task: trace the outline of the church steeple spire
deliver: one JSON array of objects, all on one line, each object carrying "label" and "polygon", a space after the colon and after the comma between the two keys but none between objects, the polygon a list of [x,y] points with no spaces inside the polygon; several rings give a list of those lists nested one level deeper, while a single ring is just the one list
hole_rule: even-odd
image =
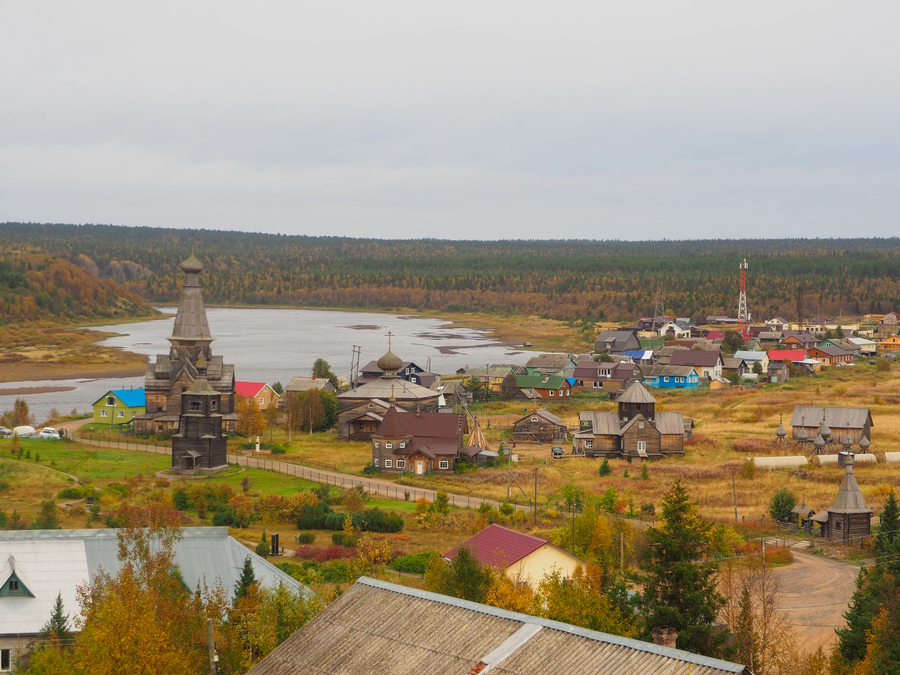
[{"label": "church steeple spire", "polygon": [[213,340],[211,336],[202,296],[200,281],[200,274],[204,268],[202,262],[192,253],[181,265],[181,269],[185,273],[185,277],[172,335],[170,339],[175,344],[184,340],[203,342],[207,344]]}]

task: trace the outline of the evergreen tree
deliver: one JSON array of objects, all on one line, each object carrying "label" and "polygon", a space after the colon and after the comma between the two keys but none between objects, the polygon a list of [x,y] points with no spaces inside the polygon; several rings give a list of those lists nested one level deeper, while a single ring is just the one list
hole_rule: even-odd
[{"label": "evergreen tree", "polygon": [[773,520],[781,522],[787,520],[796,504],[796,500],[792,492],[787,487],[780,487],[772,496],[769,505],[769,515]]},{"label": "evergreen tree", "polygon": [[604,458],[601,464],[600,464],[598,472],[601,477],[608,476],[611,472],[611,468],[608,459]]},{"label": "evergreen tree", "polygon": [[687,490],[677,478],[663,498],[661,525],[647,530],[651,543],[644,579],[644,593],[641,601],[648,633],[655,627],[674,627],[678,632],[679,647],[699,654],[715,655],[727,636],[713,627],[718,611],[726,602],[717,589],[716,578],[717,566],[706,559],[707,547],[711,544],[712,525],[699,516],[696,504],[689,500]]},{"label": "evergreen tree", "polygon": [[57,640],[61,646],[66,646],[71,642],[72,634],[69,629],[68,615],[64,613],[64,604],[60,592],[55,602],[53,611],[50,618],[41,630],[40,637],[43,639]]},{"label": "evergreen tree", "polygon": [[425,576],[425,588],[430,591],[475,602],[484,602],[491,587],[493,578],[493,572],[489,566],[482,566],[474,555],[465,547],[460,547],[449,565],[436,556],[427,568]]},{"label": "evergreen tree", "polygon": [[739,612],[735,629],[735,646],[736,650],[735,657],[736,662],[743,664],[754,671],[758,660],[758,638],[754,631],[753,608],[749,588],[745,586],[742,590],[739,607]]},{"label": "evergreen tree", "polygon": [[235,590],[234,602],[236,602],[245,596],[253,585],[257,584],[257,582],[250,557],[247,555],[242,568],[241,575],[236,585]]},{"label": "evergreen tree", "polygon": [[51,497],[41,502],[39,513],[33,526],[37,529],[60,529],[60,523],[59,510],[55,502]]},{"label": "evergreen tree", "polygon": [[892,563],[896,566],[897,562],[881,557],[897,553],[895,544],[900,541],[900,510],[893,490],[891,490],[887,499],[880,517],[880,523],[875,540],[875,547],[876,557],[883,558],[876,563],[881,564]]}]

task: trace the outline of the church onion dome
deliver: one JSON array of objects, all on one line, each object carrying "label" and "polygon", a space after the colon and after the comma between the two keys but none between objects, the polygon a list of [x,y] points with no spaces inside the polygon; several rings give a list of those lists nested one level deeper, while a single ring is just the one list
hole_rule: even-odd
[{"label": "church onion dome", "polygon": [[804,441],[802,442],[808,441],[809,437],[808,434],[802,426],[799,431],[797,433],[797,440],[800,441]]},{"label": "church onion dome", "polygon": [[181,263],[181,268],[184,273],[200,273],[203,271],[204,267],[201,261],[195,257],[194,253],[191,253],[190,257]]},{"label": "church onion dome", "polygon": [[870,447],[870,442],[868,438],[864,436],[863,436],[859,442],[859,447],[862,449],[866,449]]},{"label": "church onion dome", "polygon": [[827,444],[821,435],[817,435],[814,441],[813,440],[813,445],[817,448],[823,448]]},{"label": "church onion dome", "polygon": [[842,445],[849,448],[852,444],[852,440],[850,436],[848,432],[850,431],[846,432],[842,442]]},{"label": "church onion dome", "polygon": [[832,431],[828,428],[826,424],[823,415],[823,420],[821,425],[818,430],[818,434],[827,441],[830,437],[832,435]]},{"label": "church onion dome", "polygon": [[787,434],[787,432],[783,425],[784,424],[781,424],[776,431],[776,436],[779,438],[784,438]]},{"label": "church onion dome", "polygon": [[378,360],[377,364],[378,368],[387,373],[395,374],[398,370],[402,369],[403,361],[390,350]]}]

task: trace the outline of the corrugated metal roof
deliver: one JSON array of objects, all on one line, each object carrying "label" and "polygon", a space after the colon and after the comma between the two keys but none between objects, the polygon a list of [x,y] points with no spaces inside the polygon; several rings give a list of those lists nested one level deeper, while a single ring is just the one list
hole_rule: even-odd
[{"label": "corrugated metal roof", "polygon": [[392,675],[462,675],[483,664],[493,672],[514,675],[545,673],[624,675],[657,675],[687,672],[698,675],[750,674],[744,666],[628,638],[625,638],[363,577],[332,604],[249,671],[248,675],[293,675],[297,673],[341,673],[345,675],[385,673]]},{"label": "corrugated metal roof", "polygon": [[512,530],[496,524],[492,524],[444,554],[444,558],[451,559],[455,556],[459,549],[464,547],[468,549],[482,565],[489,565],[493,567],[510,566],[549,543],[545,540]]},{"label": "corrugated metal roof", "polygon": [[[28,587],[35,597],[4,597],[0,603],[0,634],[37,634],[50,617],[57,595],[61,593],[67,613],[71,615],[77,611],[77,586],[91,581],[100,568],[114,576],[121,568],[118,553],[118,538],[116,529],[92,529],[88,530],[52,530],[0,531],[0,565],[5,565],[10,555],[15,557],[17,570],[28,577]],[[228,593],[235,587],[246,557],[250,557],[257,579],[265,586],[287,585],[307,594],[311,592],[294,579],[229,536],[227,527],[183,528],[183,539],[175,544],[175,559],[186,585],[193,591],[204,577],[210,585],[218,578]]]},{"label": "corrugated metal roof", "polygon": [[807,427],[817,427],[821,422],[824,414],[826,425],[833,430],[840,429],[859,429],[864,428],[867,422],[874,427],[869,408],[843,407],[805,406],[795,406],[790,425],[797,427],[803,425]]}]

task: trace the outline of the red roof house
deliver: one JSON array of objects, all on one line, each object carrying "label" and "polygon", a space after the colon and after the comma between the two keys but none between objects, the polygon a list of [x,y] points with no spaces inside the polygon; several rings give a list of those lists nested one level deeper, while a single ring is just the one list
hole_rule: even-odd
[{"label": "red roof house", "polygon": [[771,350],[768,352],[769,362],[782,362],[786,360],[796,363],[807,359],[807,352],[804,350]]},{"label": "red roof house", "polygon": [[488,565],[501,570],[514,581],[528,583],[535,586],[547,575],[556,571],[564,578],[570,578],[578,565],[584,565],[583,561],[545,540],[509,529],[496,524],[494,523],[443,555],[446,560],[453,560],[460,548],[467,548],[482,565]]},{"label": "red roof house", "polygon": [[278,394],[269,386],[265,383],[255,382],[235,382],[235,395],[250,399],[256,399],[260,410],[265,410],[271,407],[277,408],[280,398]]}]

